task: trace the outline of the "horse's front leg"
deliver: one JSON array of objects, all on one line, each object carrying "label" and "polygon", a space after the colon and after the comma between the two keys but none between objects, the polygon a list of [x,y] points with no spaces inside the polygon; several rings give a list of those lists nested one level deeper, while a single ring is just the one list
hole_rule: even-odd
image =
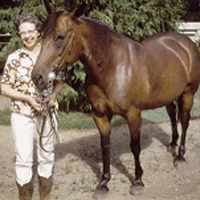
[{"label": "horse's front leg", "polygon": [[102,191],[108,191],[107,183],[108,183],[111,177],[110,170],[110,140],[111,126],[110,122],[111,118],[111,116],[105,114],[101,114],[93,110],[92,113],[92,115],[100,133],[101,137],[101,148],[102,152],[103,170],[102,177],[100,182],[97,187],[97,190]]},{"label": "horse's front leg", "polygon": [[144,185],[142,180],[142,176],[143,172],[140,162],[140,153],[141,149],[140,140],[140,136],[141,118],[141,111],[135,108],[131,108],[133,109],[130,109],[127,115],[128,124],[129,126],[131,139],[130,146],[132,152],[134,156],[135,162],[135,178],[132,186],[130,192],[133,195],[137,195],[141,193]]}]

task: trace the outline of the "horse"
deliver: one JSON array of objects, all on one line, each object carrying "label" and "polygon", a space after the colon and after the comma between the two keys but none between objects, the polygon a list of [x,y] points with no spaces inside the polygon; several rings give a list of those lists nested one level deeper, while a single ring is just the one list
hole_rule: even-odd
[{"label": "horse", "polygon": [[[185,161],[184,155],[186,150],[185,145],[186,135],[190,119],[190,112],[192,108],[194,96],[199,86],[200,74],[200,55],[197,46],[186,36],[179,33],[171,32],[158,33],[147,38],[141,42],[139,42],[123,34],[119,34],[105,24],[98,20],[81,16],[83,11],[80,6],[70,11],[63,11],[56,12],[55,9],[51,9],[51,13],[47,19],[42,34],[42,48],[32,73],[32,78],[36,86],[40,89],[44,89],[48,82],[48,75],[53,72],[56,73],[78,60],[84,64],[86,75],[86,80],[85,82],[87,95],[92,106],[92,116],[100,133],[103,168],[102,177],[97,187],[97,191],[101,191],[106,193],[109,189],[107,185],[111,178],[110,167],[110,148],[111,120],[114,115],[120,115],[126,120],[130,131],[130,148],[134,157],[135,165],[135,176],[130,188],[131,195],[137,191],[142,190],[144,184],[142,179],[143,171],[140,161],[141,144],[140,146],[141,113],[143,110],[154,109],[165,106],[170,119],[172,130],[172,139],[169,145],[168,149],[172,154],[174,158],[174,165],[178,167]],[[179,137],[177,125],[180,120],[182,130],[180,144],[177,152],[177,144]]]}]

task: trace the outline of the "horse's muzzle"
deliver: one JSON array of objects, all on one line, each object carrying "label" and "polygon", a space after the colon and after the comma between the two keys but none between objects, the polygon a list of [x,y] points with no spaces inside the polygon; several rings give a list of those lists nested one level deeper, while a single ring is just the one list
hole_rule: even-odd
[{"label": "horse's muzzle", "polygon": [[41,90],[45,89],[46,87],[46,82],[44,80],[43,76],[39,74],[37,75],[35,76],[37,77],[33,77],[33,81],[36,86],[37,87]]}]

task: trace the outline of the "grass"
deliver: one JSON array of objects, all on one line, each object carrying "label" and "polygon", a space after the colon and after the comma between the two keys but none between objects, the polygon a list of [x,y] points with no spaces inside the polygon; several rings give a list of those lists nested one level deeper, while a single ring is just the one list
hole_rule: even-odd
[{"label": "grass", "polygon": [[[69,113],[59,112],[59,117],[58,115],[59,123],[59,129],[63,129],[61,130],[72,128],[80,129],[89,128],[95,128],[96,126],[91,115],[92,114],[86,114],[79,112],[73,112]],[[167,114],[166,110],[163,106],[162,108],[156,109],[155,110],[143,111],[142,114],[143,122],[149,122],[147,121],[158,122],[169,121],[169,118]],[[4,125],[6,126],[10,125],[10,116],[11,112],[9,108],[5,108],[5,109],[0,111],[0,125]],[[196,95],[194,101],[193,110],[192,108],[191,114],[192,118],[200,115],[200,90],[199,90]],[[117,126],[126,123],[124,119],[122,117],[118,116],[114,116],[111,122],[113,126]]]},{"label": "grass", "polygon": [[[95,122],[94,121],[91,115],[92,114],[87,114],[79,112],[73,112],[69,113],[59,112],[59,117],[58,115],[59,123],[59,129],[65,129],[74,128],[78,129],[91,128],[96,128]],[[125,123],[125,121],[122,117],[118,116],[114,116],[111,122],[113,126],[115,126],[120,125]]]},{"label": "grass", "polygon": [[11,112],[9,108],[7,108],[1,111],[0,112],[0,125],[5,125],[6,126],[10,125],[10,116]]},{"label": "grass", "polygon": [[[86,114],[78,112],[73,112],[69,113],[59,112],[59,117],[58,115],[59,122],[58,120],[59,125],[59,129],[63,130],[65,129],[74,128],[78,129],[89,128],[95,128],[96,126],[92,117],[91,114]],[[6,126],[10,125],[10,118],[11,112],[9,108],[5,108],[7,109],[0,111],[0,125],[4,125]],[[119,116],[115,116],[112,120],[112,125],[117,126],[115,125],[119,125],[125,123],[125,120]]]},{"label": "grass", "polygon": [[60,130],[61,129],[76,128],[80,129],[83,128],[94,128],[95,126],[95,124],[91,116],[92,115],[76,112],[69,113],[59,112],[59,116],[58,117],[59,121],[58,121]]}]

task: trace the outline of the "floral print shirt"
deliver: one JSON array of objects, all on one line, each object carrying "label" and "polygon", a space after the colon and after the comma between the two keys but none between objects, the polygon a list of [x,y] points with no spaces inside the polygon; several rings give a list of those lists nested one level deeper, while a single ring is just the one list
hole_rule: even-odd
[{"label": "floral print shirt", "polygon": [[[25,52],[23,48],[22,48],[9,55],[7,60],[5,66],[2,78],[1,83],[5,84],[12,85],[12,88],[18,91],[31,96],[34,97],[41,97],[41,95],[47,96],[53,92],[53,82],[49,83],[46,90],[39,92],[31,79],[31,75],[34,65],[33,61],[29,55]],[[30,116],[34,116],[36,113],[32,106],[30,106],[27,102],[18,100],[12,99],[11,104],[12,111],[18,113]],[[56,80],[62,80],[64,81],[65,76],[64,72],[61,72],[56,78]]]}]

